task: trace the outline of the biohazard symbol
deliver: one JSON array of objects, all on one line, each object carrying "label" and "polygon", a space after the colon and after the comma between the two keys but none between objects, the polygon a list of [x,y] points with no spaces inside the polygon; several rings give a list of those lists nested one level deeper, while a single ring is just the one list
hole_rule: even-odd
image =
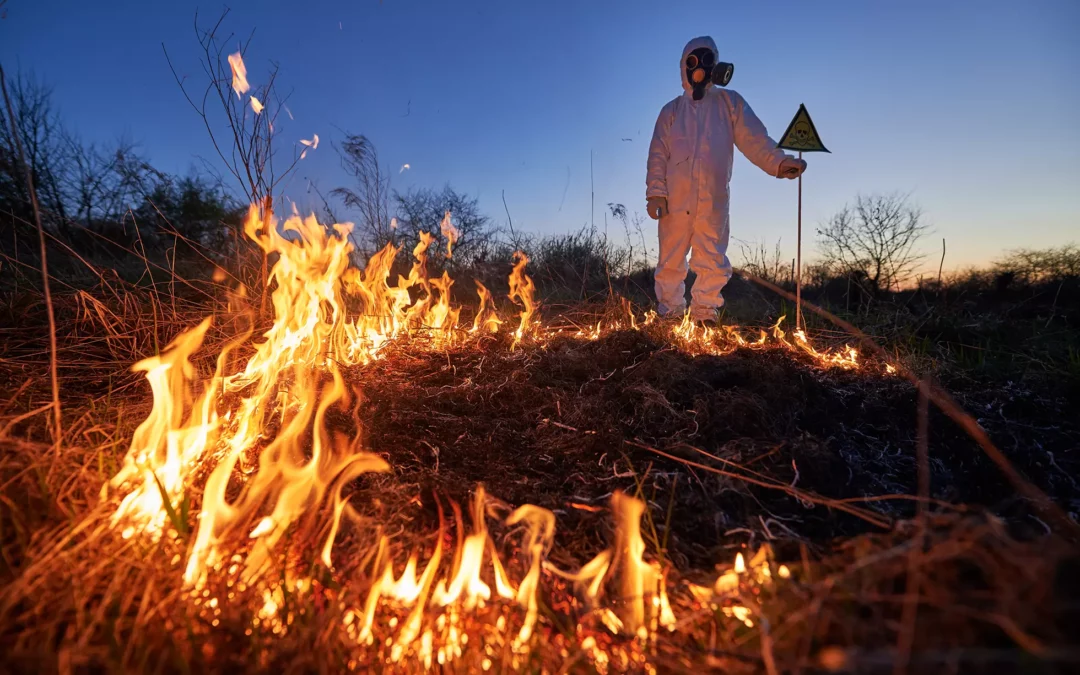
[{"label": "biohazard symbol", "polygon": [[830,152],[824,146],[804,105],[800,103],[800,107],[778,144],[779,148],[805,152]]}]

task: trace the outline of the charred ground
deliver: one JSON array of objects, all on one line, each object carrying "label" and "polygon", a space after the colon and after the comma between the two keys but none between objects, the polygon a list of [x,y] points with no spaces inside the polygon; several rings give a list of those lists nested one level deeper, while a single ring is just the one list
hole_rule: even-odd
[{"label": "charred ground", "polygon": [[[589,512],[614,490],[635,491],[643,484],[659,522],[670,521],[669,555],[684,565],[709,566],[748,537],[799,539],[821,547],[834,538],[874,531],[879,526],[822,503],[813,504],[781,489],[786,485],[820,498],[858,503],[883,522],[912,517],[915,486],[915,387],[876,368],[874,372],[823,369],[802,356],[784,351],[742,349],[726,355],[691,355],[674,348],[654,331],[626,330],[591,340],[554,336],[545,347],[508,351],[508,340],[492,338],[476,349],[425,354],[398,347],[377,367],[352,374],[364,394],[363,427],[368,446],[387,457],[408,497],[429,501],[436,492],[462,501],[478,482],[511,504],[536,503],[559,513],[562,542],[569,548],[596,544],[577,529],[601,518]],[[988,413],[980,418],[1022,471],[1065,505],[1080,497],[1072,478],[1078,468],[1070,457],[1080,432],[1067,413],[1071,400],[1063,393],[1038,396],[1015,385],[992,392],[971,381],[963,397],[970,407]],[[930,432],[932,495],[940,500],[1008,515],[1018,528],[1042,529],[977,445],[943,415],[932,414]],[[765,488],[656,454],[649,448],[737,475],[764,477],[779,485]]]},{"label": "charred ground", "polygon": [[[390,536],[397,551],[430,550],[443,524],[460,533],[454,505],[466,506],[479,483],[508,509],[528,502],[550,508],[558,519],[552,562],[573,569],[610,544],[613,534],[607,499],[617,490],[639,495],[648,505],[644,532],[651,556],[662,561],[672,578],[708,583],[736,553],[768,542],[796,571],[797,582],[772,601],[776,655],[785,668],[837,666],[862,673],[890,670],[907,582],[915,516],[917,394],[911,383],[865,357],[861,369],[824,368],[804,354],[780,348],[740,349],[725,355],[692,354],[676,346],[669,323],[605,332],[595,340],[574,334],[619,311],[592,305],[545,318],[549,333],[514,348],[506,332],[442,350],[425,349],[423,335],[393,343],[375,364],[345,369],[346,384],[356,393],[358,419],[341,409],[330,423],[388,460],[392,472],[355,481],[350,501],[357,513],[342,539],[346,578],[364,578],[365,548],[376,530]],[[1019,672],[1038,662],[1045,672],[1064,672],[1078,661],[1067,636],[1077,613],[1076,557],[1067,539],[1044,536],[1047,526],[961,428],[931,408],[929,431],[931,493],[912,666],[933,673],[956,661],[962,672]],[[41,416],[20,417],[49,399],[40,371],[41,329],[33,311],[10,323],[3,374],[12,395],[6,414],[4,559],[11,582],[99,501],[98,489],[122,458],[131,430],[147,413],[149,400],[138,375],[122,374],[124,351],[147,350],[149,322],[135,322],[110,338],[75,303],[61,306],[61,348],[82,357],[67,363],[62,376],[74,440],[55,461]],[[1067,512],[1077,509],[1078,396],[1074,380],[1046,373],[1013,378],[939,367],[932,373],[977,419],[1017,468]],[[93,649],[79,654],[86,664],[131,663],[132,653],[167,669],[247,667],[254,663],[300,671],[341,663],[336,645],[312,656],[309,639],[322,641],[335,620],[315,607],[288,639],[260,645],[244,637],[244,613],[222,631],[205,626],[187,638],[163,625],[139,626],[135,608],[143,594],[133,589],[131,605],[118,605],[113,623],[91,627]],[[93,598],[109,598],[119,578],[134,589],[152,583],[164,602],[179,596],[171,546],[104,567],[64,566],[42,590],[39,603],[10,605],[2,643],[29,668],[55,663],[39,646],[65,644],[82,611],[65,590],[78,583]],[[656,646],[655,661],[671,670],[708,666],[752,673],[763,668],[756,641],[737,634],[716,637],[693,631]],[[555,587],[545,594],[551,629],[583,620]],[[89,560],[118,555],[104,539],[85,550]],[[218,345],[238,328],[219,321]],[[537,663],[557,664],[561,656],[539,651]],[[180,305],[197,318],[200,307]]]}]

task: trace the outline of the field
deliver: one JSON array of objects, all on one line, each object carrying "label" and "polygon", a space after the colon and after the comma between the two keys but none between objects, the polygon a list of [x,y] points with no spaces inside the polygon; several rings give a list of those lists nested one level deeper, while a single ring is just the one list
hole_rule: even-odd
[{"label": "field", "polygon": [[53,283],[62,435],[55,439],[46,311],[42,293],[23,277],[4,286],[0,419],[1,543],[0,644],[10,671],[157,672],[403,670],[578,672],[1068,672],[1080,663],[1072,638],[1080,613],[1076,552],[1080,425],[1080,336],[1075,279],[1007,287],[953,283],[897,294],[855,307],[823,286],[806,295],[866,331],[856,336],[808,308],[806,335],[795,331],[789,292],[746,274],[726,290],[730,309],[715,330],[658,318],[648,310],[648,271],[616,278],[583,271],[581,287],[555,284],[558,270],[517,256],[474,271],[485,287],[435,274],[436,250],[417,247],[408,276],[390,282],[409,250],[366,261],[350,258],[348,241],[313,223],[293,222],[296,237],[275,236],[253,213],[249,234],[269,255],[269,287],[240,290],[236,277],[199,280],[160,270],[137,280],[99,272],[91,283]]}]

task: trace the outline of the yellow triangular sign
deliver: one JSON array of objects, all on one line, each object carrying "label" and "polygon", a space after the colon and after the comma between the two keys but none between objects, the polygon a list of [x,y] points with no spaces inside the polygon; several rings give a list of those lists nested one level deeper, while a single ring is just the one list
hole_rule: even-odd
[{"label": "yellow triangular sign", "polygon": [[779,148],[803,152],[812,152],[816,151],[829,152],[824,146],[806,109],[804,104],[800,104],[798,111],[778,143]]}]

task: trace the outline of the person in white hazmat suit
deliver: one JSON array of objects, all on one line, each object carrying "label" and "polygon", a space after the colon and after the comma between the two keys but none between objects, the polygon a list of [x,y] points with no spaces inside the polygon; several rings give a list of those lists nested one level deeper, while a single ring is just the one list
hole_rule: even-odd
[{"label": "person in white hazmat suit", "polygon": [[781,151],[741,94],[713,85],[713,69],[717,66],[718,50],[711,37],[701,37],[691,40],[683,50],[679,65],[684,94],[664,105],[659,115],[649,149],[646,182],[647,210],[651,218],[659,220],[659,253],[655,276],[655,290],[661,316],[682,316],[685,312],[685,281],[689,251],[689,267],[698,275],[692,287],[691,317],[697,321],[714,321],[724,302],[721,292],[733,272],[727,253],[729,238],[729,189],[735,145],[754,164],[773,177],[796,178],[805,170],[806,163]]}]

